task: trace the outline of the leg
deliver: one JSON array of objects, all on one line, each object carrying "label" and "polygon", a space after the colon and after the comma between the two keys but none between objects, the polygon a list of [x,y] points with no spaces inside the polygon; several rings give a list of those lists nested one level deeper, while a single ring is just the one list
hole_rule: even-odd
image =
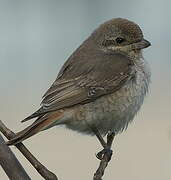
[{"label": "leg", "polygon": [[102,176],[104,175],[104,172],[110,160],[111,160],[112,154],[111,146],[115,135],[115,133],[111,132],[109,132],[107,136],[107,148],[101,151],[103,153],[101,153],[102,155],[100,159],[101,160],[98,168],[94,174],[93,180],[102,180]]},{"label": "leg", "polygon": [[107,144],[101,135],[99,131],[96,127],[90,127],[93,132],[96,136],[103,147],[104,148],[108,147],[107,146]]},{"label": "leg", "polygon": [[112,144],[115,134],[114,132],[109,131],[107,135],[107,140],[106,147],[104,147],[104,149],[97,154],[96,157],[101,160],[102,160],[104,156],[105,154],[108,160],[109,161],[110,161],[112,156],[113,152],[111,149]]},{"label": "leg", "polygon": [[108,157],[108,161],[110,161],[112,154],[113,153],[111,149],[112,144],[115,134],[114,132],[109,131],[107,135],[107,144],[101,135],[99,131],[96,127],[91,127],[92,130],[100,142],[104,149],[101,151],[97,153],[96,157],[101,160],[106,153]]}]

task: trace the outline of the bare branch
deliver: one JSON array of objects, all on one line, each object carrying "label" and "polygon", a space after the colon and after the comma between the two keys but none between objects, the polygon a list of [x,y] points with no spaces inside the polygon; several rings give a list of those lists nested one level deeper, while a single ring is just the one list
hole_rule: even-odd
[{"label": "bare branch", "polygon": [[[19,143],[15,145],[18,149],[25,157],[33,166],[44,179],[49,180],[58,180],[57,176],[53,173],[50,171],[37,160],[25,146],[23,143]],[[12,139],[15,135],[15,133],[14,133],[3,124],[1,120],[0,121],[0,130],[8,140]]]},{"label": "bare branch", "polygon": [[101,159],[99,166],[94,175],[93,180],[102,180],[102,175],[103,177],[106,168],[108,164],[111,159],[112,155],[112,151],[111,149],[112,143],[114,139],[115,133],[110,133],[112,132],[108,133],[107,138],[107,147],[101,152],[105,152],[104,153]]},{"label": "bare branch", "polygon": [[14,180],[19,180],[17,179],[24,180],[31,180],[31,179],[26,172],[9,147],[6,145],[4,140],[2,136],[0,134],[0,164],[5,172],[9,178],[9,179]]}]

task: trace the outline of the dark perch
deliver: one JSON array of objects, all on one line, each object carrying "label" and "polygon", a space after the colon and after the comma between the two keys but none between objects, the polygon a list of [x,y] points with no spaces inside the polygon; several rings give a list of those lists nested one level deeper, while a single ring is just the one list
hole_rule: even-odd
[{"label": "dark perch", "polygon": [[31,180],[31,179],[26,172],[20,163],[17,159],[16,157],[7,145],[6,145],[4,140],[2,136],[0,134],[0,164],[5,172],[9,179],[14,180],[20,179],[21,180]]},{"label": "dark perch", "polygon": [[[50,171],[38,161],[24,145],[23,143],[20,143],[14,146],[18,147],[17,148],[25,157],[33,166],[42,177],[47,180],[58,180],[56,175]],[[14,133],[3,124],[1,120],[0,122],[0,130],[3,134],[8,140],[12,139],[15,135],[15,133]],[[4,144],[4,147],[5,145],[8,149],[7,145]],[[12,161],[8,162],[8,164],[12,163],[10,162]],[[18,178],[13,178],[16,179]]]}]

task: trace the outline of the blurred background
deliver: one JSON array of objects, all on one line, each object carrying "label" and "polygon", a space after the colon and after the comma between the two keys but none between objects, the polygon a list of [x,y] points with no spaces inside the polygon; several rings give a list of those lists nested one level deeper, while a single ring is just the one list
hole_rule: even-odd
[{"label": "blurred background", "polygon": [[[120,180],[124,179],[131,180],[171,180],[171,174],[170,168],[171,162],[171,119],[170,115],[171,99],[171,86],[170,82],[171,74],[171,61],[170,54],[171,48],[170,44],[171,40],[171,14],[170,10],[171,2],[164,0],[131,0],[127,1],[121,0],[69,0],[71,1],[63,0],[0,0],[0,119],[10,128],[15,132],[19,131],[31,122],[20,124],[21,120],[39,108],[42,96],[55,79],[59,70],[62,65],[71,54],[91,33],[97,26],[107,20],[117,17],[127,18],[139,24],[143,31],[145,38],[151,42],[152,46],[144,51],[144,56],[148,61],[151,66],[152,76],[152,82],[149,95],[145,102],[141,111],[129,127],[127,131],[116,137],[113,147],[114,155],[105,173],[104,179],[108,180],[115,179]],[[80,180],[86,180],[91,179],[99,163],[94,154],[102,149],[95,137],[84,136],[75,132],[59,127],[55,127],[26,140],[25,144],[31,151],[44,165],[57,174],[59,180],[65,180],[69,179]],[[15,147],[11,147],[33,180],[41,180],[42,179]],[[7,180],[8,178],[0,167],[0,179]]]}]

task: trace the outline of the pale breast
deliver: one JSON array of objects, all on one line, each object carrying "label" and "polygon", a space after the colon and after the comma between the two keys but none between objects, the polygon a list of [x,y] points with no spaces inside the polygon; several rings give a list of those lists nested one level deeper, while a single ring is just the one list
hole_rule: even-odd
[{"label": "pale breast", "polygon": [[73,120],[66,126],[75,130],[86,133],[91,133],[91,131],[87,125],[94,125],[99,129],[101,133],[105,135],[109,130],[113,131],[117,133],[124,130],[128,125],[128,123],[132,121],[135,115],[140,108],[144,100],[144,98],[148,90],[148,86],[150,79],[150,72],[146,63],[141,63],[141,66],[135,66],[136,73],[134,78],[128,82],[119,90],[112,94],[106,95],[99,98],[95,101],[87,104],[81,105],[75,109],[75,113],[73,115]]}]

